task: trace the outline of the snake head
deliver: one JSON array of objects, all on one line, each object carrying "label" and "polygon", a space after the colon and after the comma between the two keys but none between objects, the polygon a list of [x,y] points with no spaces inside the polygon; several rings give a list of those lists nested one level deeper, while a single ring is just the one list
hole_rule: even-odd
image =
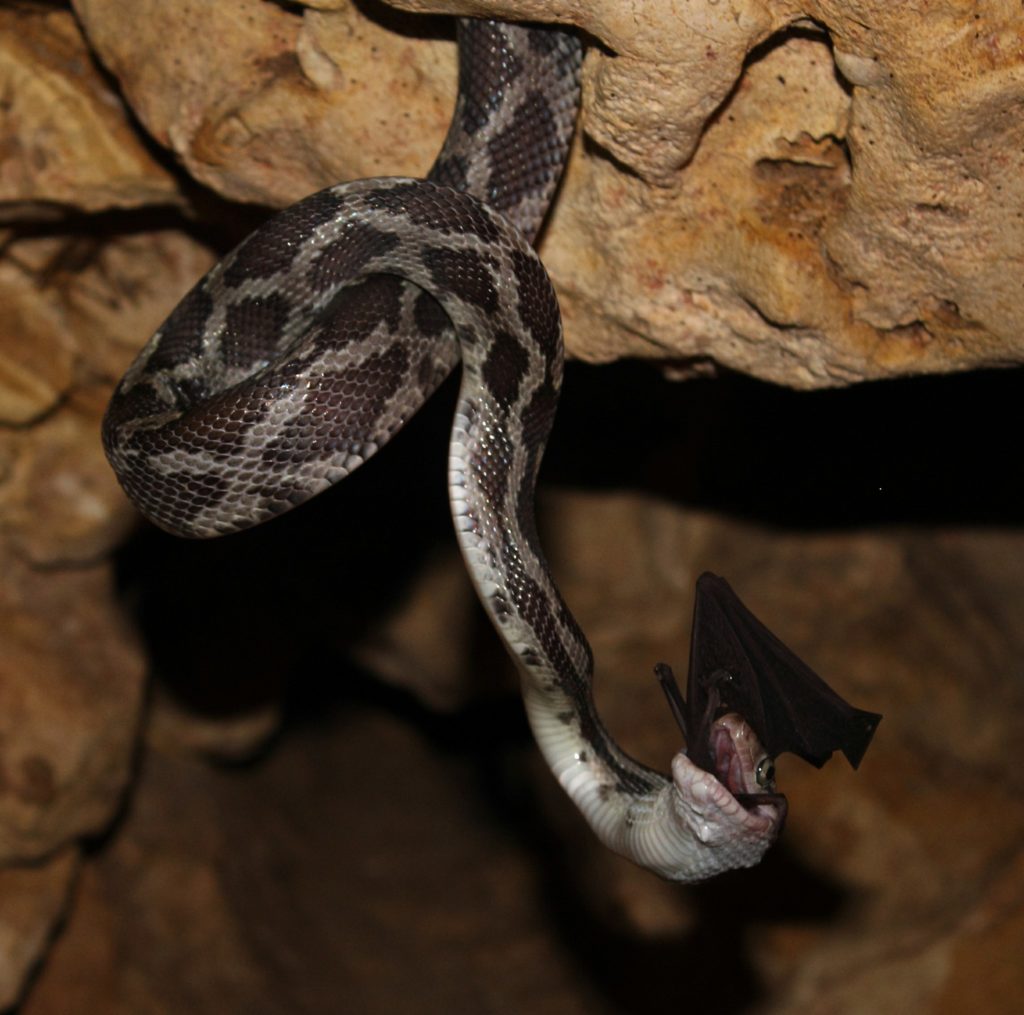
[{"label": "snake head", "polygon": [[715,762],[716,773],[709,772],[695,764],[682,750],[672,760],[672,787],[671,802],[675,821],[684,833],[700,843],[703,858],[701,870],[687,880],[703,880],[725,870],[756,865],[781,832],[787,809],[786,797],[775,791],[771,761],[748,724],[738,714],[730,713],[719,718],[711,725],[710,746]]},{"label": "snake head", "polygon": [[709,731],[715,772],[698,766],[683,749],[672,759],[670,780],[666,780],[654,800],[637,806],[626,822],[631,834],[627,849],[617,848],[640,864],[668,880],[690,883],[704,881],[732,869],[755,866],[779,835],[786,815],[786,798],[775,791],[765,764],[766,755],[752,729],[740,716],[732,712],[714,720]]}]

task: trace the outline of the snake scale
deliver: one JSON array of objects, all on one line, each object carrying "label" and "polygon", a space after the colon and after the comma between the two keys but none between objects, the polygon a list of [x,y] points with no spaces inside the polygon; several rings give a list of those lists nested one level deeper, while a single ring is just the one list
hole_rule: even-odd
[{"label": "snake scale", "polygon": [[525,705],[534,734],[553,773],[602,841],[617,852],[669,879],[695,881],[758,861],[778,833],[783,814],[771,803],[745,808],[732,795],[757,792],[756,772],[764,754],[750,728],[733,714],[714,723],[720,779],[693,765],[680,750],[668,778],[629,758],[609,736],[594,709],[591,648],[554,584],[539,545],[534,518],[534,485],[559,396],[563,364],[560,314],[552,285],[532,245],[566,161],[579,103],[581,45],[573,33],[463,18],[459,23],[459,97],[448,137],[427,179],[374,178],[329,187],[278,213],[211,270],[184,298],[140,353],[116,389],[103,423],[103,445],[124,489],[145,516],[171,533],[196,538],[230,533],[286,512],[350,473],[388,441],[460,361],[463,375],[449,446],[449,493],[457,538],[477,594],[521,673]]}]

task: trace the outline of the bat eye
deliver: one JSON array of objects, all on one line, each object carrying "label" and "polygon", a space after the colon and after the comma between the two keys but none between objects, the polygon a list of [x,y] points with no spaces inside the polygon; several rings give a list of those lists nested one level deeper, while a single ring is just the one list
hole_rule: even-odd
[{"label": "bat eye", "polygon": [[767,756],[760,760],[755,769],[755,779],[758,785],[763,788],[774,786],[775,774],[774,759]]}]

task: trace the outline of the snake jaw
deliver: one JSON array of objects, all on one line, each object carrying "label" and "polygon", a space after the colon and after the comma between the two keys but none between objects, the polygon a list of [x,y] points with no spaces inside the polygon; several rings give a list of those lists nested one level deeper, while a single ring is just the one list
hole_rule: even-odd
[{"label": "snake jaw", "polygon": [[754,732],[740,716],[729,713],[714,722],[711,732],[711,742],[718,776],[696,766],[682,750],[672,760],[672,802],[675,819],[683,832],[699,841],[706,848],[707,868],[700,871],[699,881],[728,869],[758,864],[781,830],[786,812],[785,797],[758,784],[756,771],[765,754]]},{"label": "snake jaw", "polygon": [[709,735],[709,742],[718,780],[735,796],[744,796],[775,792],[774,783],[766,786],[758,780],[758,767],[767,755],[756,734],[744,719],[738,713],[726,713],[718,718],[712,725]]}]

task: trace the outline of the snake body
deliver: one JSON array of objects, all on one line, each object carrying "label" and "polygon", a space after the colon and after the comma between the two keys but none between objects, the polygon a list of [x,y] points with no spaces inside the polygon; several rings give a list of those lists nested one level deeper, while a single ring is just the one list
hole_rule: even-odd
[{"label": "snake body", "polygon": [[102,427],[106,452],[125,490],[146,517],[173,534],[200,538],[237,531],[290,509],[344,477],[382,447],[461,360],[462,380],[450,441],[449,492],[458,542],[480,599],[521,673],[525,705],[535,736],[552,771],[604,843],[667,878],[692,881],[757,862],[776,836],[782,815],[771,804],[745,809],[732,794],[757,792],[754,772],[762,754],[750,729],[734,715],[719,720],[712,733],[720,759],[718,779],[676,754],[670,779],[633,760],[609,737],[594,708],[591,649],[551,578],[536,535],[533,486],[560,392],[563,359],[560,315],[552,285],[532,245],[565,163],[579,102],[580,43],[568,32],[465,19],[459,22],[460,90],[451,130],[427,180],[371,179],[329,187],[280,212],[210,271],[180,303],[134,361],[115,391]]}]

